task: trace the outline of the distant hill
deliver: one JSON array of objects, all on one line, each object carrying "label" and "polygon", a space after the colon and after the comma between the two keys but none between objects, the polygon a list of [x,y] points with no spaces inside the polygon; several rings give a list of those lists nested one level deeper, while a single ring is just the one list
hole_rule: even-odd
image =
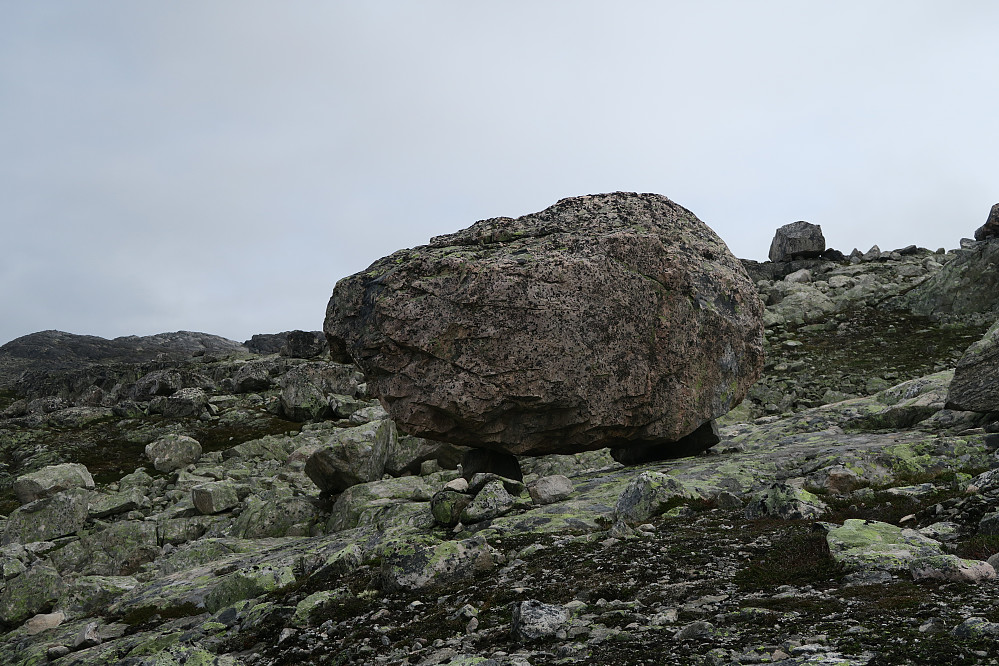
[{"label": "distant hill", "polygon": [[181,360],[205,353],[220,354],[244,353],[248,350],[243,344],[216,335],[194,332],[182,331],[145,336],[124,336],[109,340],[96,336],[80,335],[53,330],[47,330],[20,337],[0,347],[0,387],[10,387],[24,370],[43,371],[56,371],[76,369],[90,365],[114,363],[138,363],[156,360]]}]

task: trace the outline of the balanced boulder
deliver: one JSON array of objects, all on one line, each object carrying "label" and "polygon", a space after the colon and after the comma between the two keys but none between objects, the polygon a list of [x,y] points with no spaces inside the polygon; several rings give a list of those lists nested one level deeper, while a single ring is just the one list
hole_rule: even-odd
[{"label": "balanced boulder", "polygon": [[762,371],[762,304],[743,267],[714,232],[687,210],[659,194],[614,193],[564,199],[544,211],[522,217],[485,219],[460,232],[432,239],[429,245],[398,252],[337,283],[330,301],[324,326],[334,361],[358,363],[368,379],[368,387],[404,431],[412,435],[515,454],[573,453],[590,449],[674,443],[738,404]]},{"label": "balanced boulder", "polygon": [[802,221],[797,221],[778,228],[769,251],[769,259],[773,262],[784,262],[796,259],[817,258],[826,250],[825,240],[821,230],[821,226]]},{"label": "balanced boulder", "polygon": [[63,463],[46,467],[20,477],[14,482],[13,489],[16,496],[23,505],[71,488],[93,489],[95,485],[94,480],[86,466],[78,463]]}]

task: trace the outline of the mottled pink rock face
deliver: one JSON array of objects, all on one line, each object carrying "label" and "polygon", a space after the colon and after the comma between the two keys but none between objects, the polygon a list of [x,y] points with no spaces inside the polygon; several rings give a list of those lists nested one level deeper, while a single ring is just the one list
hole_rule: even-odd
[{"label": "mottled pink rock face", "polygon": [[738,404],[761,373],[763,361],[762,303],[742,266],[716,234],[689,211],[657,194],[614,193],[565,199],[543,211],[522,217],[486,219],[454,234],[433,238],[428,245],[398,252],[337,283],[327,310],[325,330],[335,361],[353,359],[367,375],[369,389],[404,430],[413,435],[516,454],[570,453],[597,448],[672,443]]}]

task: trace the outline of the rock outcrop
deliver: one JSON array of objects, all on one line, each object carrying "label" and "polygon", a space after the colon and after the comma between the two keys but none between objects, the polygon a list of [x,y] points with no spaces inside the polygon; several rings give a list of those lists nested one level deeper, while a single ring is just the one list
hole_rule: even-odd
[{"label": "rock outcrop", "polygon": [[661,195],[616,193],[565,199],[542,212],[522,217],[485,219],[455,234],[433,238],[429,245],[395,253],[337,284],[328,306],[325,327],[334,360],[354,359],[366,374],[369,388],[404,430],[413,435],[516,454],[568,453],[611,446],[662,444],[677,441],[738,404],[758,376],[762,365],[761,305],[748,276],[721,240],[690,212]]},{"label": "rock outcrop", "polygon": [[999,314],[999,272],[995,268],[999,263],[999,241],[986,241],[960,251],[930,278],[920,284],[907,293],[892,301],[894,305],[906,308],[917,314],[936,317],[953,318],[965,318],[978,316],[993,319]]},{"label": "rock outcrop", "polygon": [[826,244],[820,226],[803,221],[797,221],[778,228],[769,251],[769,259],[773,262],[785,262],[800,259],[812,259],[821,256],[826,249]]},{"label": "rock outcrop", "polygon": [[48,330],[20,337],[0,347],[0,387],[10,386],[23,371],[49,371],[74,369],[82,366],[113,363],[136,363],[158,359],[177,361],[191,358],[196,355],[212,354],[225,355],[247,351],[241,344],[215,335],[184,331],[146,336],[125,336],[109,340],[98,336],[79,335],[53,330]]},{"label": "rock outcrop", "polygon": [[982,412],[999,412],[999,320],[986,333],[982,339],[970,346],[958,363],[947,396],[947,406],[952,409]]},{"label": "rock outcrop", "polygon": [[976,241],[983,241],[999,237],[999,202],[991,207],[990,213],[985,224],[976,230],[974,236]]}]

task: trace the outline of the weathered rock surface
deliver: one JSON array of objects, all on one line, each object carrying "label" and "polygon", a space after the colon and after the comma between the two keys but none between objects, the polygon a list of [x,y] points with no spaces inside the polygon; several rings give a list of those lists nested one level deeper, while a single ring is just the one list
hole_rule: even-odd
[{"label": "weathered rock surface", "polygon": [[773,262],[784,262],[799,259],[818,258],[826,249],[825,240],[821,230],[821,226],[802,221],[797,221],[778,228],[769,251],[769,259]]},{"label": "weathered rock surface", "polygon": [[999,411],[999,320],[986,333],[981,340],[970,346],[958,363],[947,396],[947,407],[952,409],[983,412]]},{"label": "weathered rock surface", "polygon": [[481,221],[458,233],[432,239],[430,245],[398,252],[337,284],[327,310],[325,327],[334,360],[353,358],[366,373],[369,388],[403,429],[414,435],[519,454],[573,452],[609,446],[676,441],[738,404],[759,374],[762,362],[761,305],[744,271],[720,239],[691,213],[660,195],[619,193],[564,199],[545,211],[516,219],[498,218]]}]

